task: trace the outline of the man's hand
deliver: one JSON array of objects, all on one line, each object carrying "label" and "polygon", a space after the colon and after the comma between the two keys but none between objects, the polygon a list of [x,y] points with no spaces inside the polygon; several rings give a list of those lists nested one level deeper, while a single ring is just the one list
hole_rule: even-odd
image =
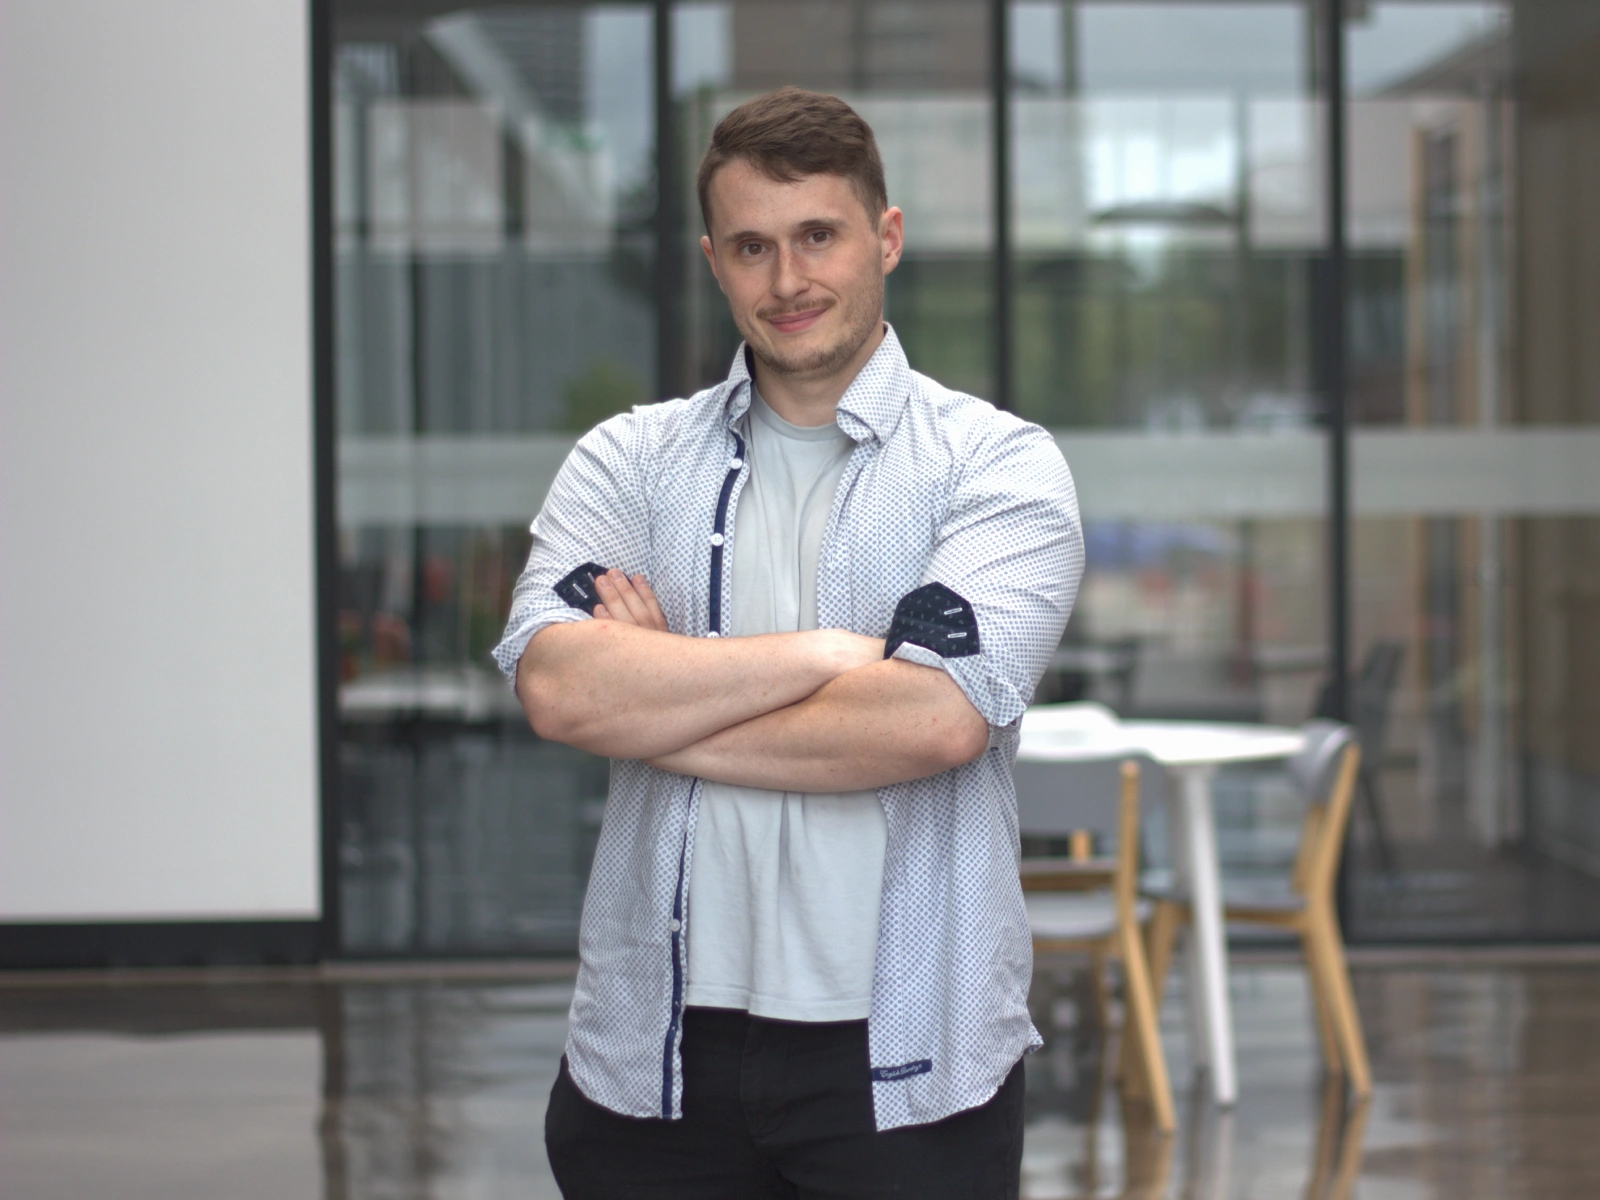
[{"label": "man's hand", "polygon": [[614,568],[595,578],[595,585],[601,601],[593,610],[593,617],[618,621],[645,629],[668,632],[668,625],[657,600],[644,575],[636,574],[631,579],[623,572]]}]

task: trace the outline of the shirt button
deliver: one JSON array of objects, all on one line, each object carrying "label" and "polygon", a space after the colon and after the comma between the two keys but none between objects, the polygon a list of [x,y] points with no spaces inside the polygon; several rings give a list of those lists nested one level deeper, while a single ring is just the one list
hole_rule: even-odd
[{"label": "shirt button", "polygon": [[730,469],[736,471],[741,469],[743,465],[743,460],[737,456],[730,459],[729,466]]},{"label": "shirt button", "polygon": [[712,630],[707,633],[706,637],[715,638],[720,636],[718,631]]},{"label": "shirt button", "polygon": [[713,533],[711,536],[710,541],[713,546],[721,546],[724,542],[724,536],[720,533]]},{"label": "shirt button", "polygon": [[676,919],[672,919],[669,923],[669,931],[675,933],[681,931],[681,922]]}]

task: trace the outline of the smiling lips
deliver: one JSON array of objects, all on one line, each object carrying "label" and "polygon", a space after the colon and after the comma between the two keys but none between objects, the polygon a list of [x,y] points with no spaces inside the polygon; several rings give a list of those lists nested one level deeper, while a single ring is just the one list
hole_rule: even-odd
[{"label": "smiling lips", "polygon": [[803,332],[809,329],[817,322],[830,306],[825,305],[796,312],[771,315],[763,315],[763,319],[779,333],[791,334]]}]

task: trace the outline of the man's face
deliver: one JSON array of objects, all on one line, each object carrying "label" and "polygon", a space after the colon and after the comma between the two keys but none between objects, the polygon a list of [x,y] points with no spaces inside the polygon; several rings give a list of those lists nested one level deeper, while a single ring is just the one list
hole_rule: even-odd
[{"label": "man's face", "polygon": [[822,379],[848,365],[881,327],[885,276],[899,262],[903,239],[901,211],[892,207],[874,221],[851,183],[843,177],[819,173],[794,182],[776,182],[742,160],[721,167],[710,183],[711,231],[701,244],[730,307],[736,325],[762,363],[776,373],[797,379]]}]

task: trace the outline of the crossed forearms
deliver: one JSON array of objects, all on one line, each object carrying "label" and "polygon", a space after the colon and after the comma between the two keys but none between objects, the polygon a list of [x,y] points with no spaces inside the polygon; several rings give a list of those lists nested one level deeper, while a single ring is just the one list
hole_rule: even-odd
[{"label": "crossed forearms", "polygon": [[608,757],[644,759],[665,770],[720,782],[782,791],[831,792],[863,790],[924,777],[969,762],[987,748],[988,724],[944,671],[882,657],[885,642],[837,629],[737,638],[690,638],[669,633],[666,619],[645,578],[613,570],[596,578],[598,619],[549,626],[531,639],[518,665],[517,692],[531,725],[540,736]]},{"label": "crossed forearms", "polygon": [[882,660],[883,642],[837,629],[730,639],[691,638],[608,618],[548,626],[531,640],[519,663],[517,692],[532,727],[542,737],[608,757],[655,759],[678,752],[718,732],[797,703],[849,670]]},{"label": "crossed forearms", "polygon": [[988,726],[951,678],[941,670],[890,659],[848,670],[798,702],[722,730],[677,752],[651,757],[651,763],[663,769],[729,784],[783,791],[818,793],[866,790],[920,778],[959,766],[983,753],[988,743]]}]

